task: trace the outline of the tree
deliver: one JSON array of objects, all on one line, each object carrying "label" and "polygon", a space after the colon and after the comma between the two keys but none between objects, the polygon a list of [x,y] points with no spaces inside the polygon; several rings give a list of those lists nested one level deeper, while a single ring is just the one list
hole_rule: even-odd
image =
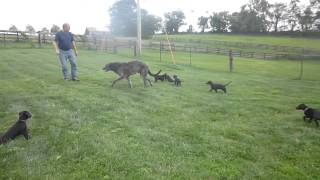
[{"label": "tree", "polygon": [[53,25],[50,30],[51,33],[56,33],[60,31],[60,27],[54,24]]},{"label": "tree", "polygon": [[131,36],[136,36],[136,31],[137,33],[136,26],[137,17],[136,10],[137,6],[135,0],[117,0],[119,1],[115,2],[109,10],[110,15],[111,19],[110,28],[111,32],[116,35]]},{"label": "tree", "polygon": [[18,28],[14,25],[12,25],[9,29],[9,31],[18,31]]},{"label": "tree", "polygon": [[224,12],[215,13],[214,12],[212,16],[210,16],[210,23],[213,32],[227,32],[229,24],[229,13],[226,11],[222,11]]},{"label": "tree", "polygon": [[254,14],[256,14],[258,17],[263,23],[259,25],[263,25],[262,30],[265,32],[269,30],[271,26],[271,24],[268,18],[271,14],[270,13],[270,9],[271,5],[269,4],[267,0],[250,0],[249,4],[245,5],[249,8],[250,11],[254,11],[249,13]]},{"label": "tree", "polygon": [[155,34],[155,32],[160,30],[161,26],[162,19],[159,17],[153,15],[147,14],[149,13],[145,10],[143,9],[141,10],[142,26],[142,38],[148,38],[153,35]]},{"label": "tree", "polygon": [[265,26],[263,18],[259,17],[257,12],[247,7],[249,6],[245,5],[241,7],[241,11],[239,12],[233,13],[230,17],[230,25],[229,29],[233,32],[249,33],[264,32],[266,31],[266,26]]},{"label": "tree", "polygon": [[28,24],[26,27],[25,32],[32,34],[36,33],[35,32],[35,31],[34,27]]},{"label": "tree", "polygon": [[165,18],[165,26],[166,32],[170,34],[174,33],[178,33],[179,32],[179,28],[183,25],[185,25],[184,21],[185,17],[184,13],[182,11],[178,10],[179,11],[175,11],[169,12],[164,14]]},{"label": "tree", "polygon": [[187,32],[189,33],[193,33],[193,26],[191,25],[189,25]]},{"label": "tree", "polygon": [[272,13],[271,11],[270,15],[272,19],[272,23],[274,26],[274,32],[277,32],[278,30],[278,26],[279,22],[283,20],[285,16],[286,8],[286,4],[282,3],[276,3],[272,5],[271,4]]},{"label": "tree", "polygon": [[202,34],[205,30],[206,29],[209,27],[208,24],[209,17],[206,17],[202,16],[198,18],[198,25],[200,29],[201,27],[201,29]]},{"label": "tree", "polygon": [[302,14],[301,12],[298,16],[299,23],[301,27],[302,31],[309,31],[311,28],[313,24],[314,20],[313,13],[310,7],[310,6],[306,8],[303,12]]},{"label": "tree", "polygon": [[[112,7],[109,10],[110,15],[111,19],[110,28],[111,32],[115,35],[128,36],[136,36],[137,32],[137,6],[135,1],[133,0],[118,0],[118,1],[114,3]],[[156,32],[154,31],[159,31],[161,27],[161,18],[153,15],[148,14],[147,10],[141,9],[141,32],[142,38],[146,38],[154,34]]]},{"label": "tree", "polygon": [[287,20],[290,27],[290,31],[293,32],[296,26],[297,26],[299,13],[300,13],[300,9],[298,5],[298,3],[301,1],[299,0],[291,0],[289,4],[289,6],[287,10]]}]

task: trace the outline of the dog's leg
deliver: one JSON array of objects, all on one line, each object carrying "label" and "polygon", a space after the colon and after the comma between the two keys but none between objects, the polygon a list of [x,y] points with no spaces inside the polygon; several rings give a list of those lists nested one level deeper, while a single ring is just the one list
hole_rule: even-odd
[{"label": "dog's leg", "polygon": [[227,93],[226,89],[224,88],[223,90],[225,94]]},{"label": "dog's leg", "polygon": [[306,116],[303,116],[303,119],[306,123]]},{"label": "dog's leg", "polygon": [[218,93],[217,89],[214,89],[216,93]]},{"label": "dog's leg", "polygon": [[319,123],[317,119],[313,120],[315,121],[317,127],[319,127]]},{"label": "dog's leg", "polygon": [[129,86],[131,89],[132,87],[132,83],[130,78],[129,77],[125,78],[128,80]]},{"label": "dog's leg", "polygon": [[113,81],[112,86],[113,87],[116,82],[121,80],[125,77],[122,76],[117,79]]},{"label": "dog's leg", "polygon": [[150,80],[146,78],[146,79],[149,83],[151,87],[152,85],[152,84]]}]

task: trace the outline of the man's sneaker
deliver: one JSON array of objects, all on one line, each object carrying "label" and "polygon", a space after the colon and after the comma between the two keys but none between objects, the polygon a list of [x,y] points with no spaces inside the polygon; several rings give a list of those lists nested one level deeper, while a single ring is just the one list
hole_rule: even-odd
[{"label": "man's sneaker", "polygon": [[72,81],[80,81],[80,80],[76,78],[72,78]]},{"label": "man's sneaker", "polygon": [[71,79],[68,78],[64,78],[64,81],[69,81]]}]

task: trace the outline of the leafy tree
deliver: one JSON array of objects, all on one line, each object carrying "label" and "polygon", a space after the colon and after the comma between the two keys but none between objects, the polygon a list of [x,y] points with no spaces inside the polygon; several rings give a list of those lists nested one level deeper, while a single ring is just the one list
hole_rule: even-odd
[{"label": "leafy tree", "polygon": [[53,25],[50,30],[51,33],[56,33],[60,31],[60,27],[54,24]]},{"label": "leafy tree", "polygon": [[111,32],[116,35],[131,36],[136,36],[136,27],[137,16],[136,12],[137,6],[135,0],[117,0],[112,6],[109,10],[110,15],[111,19],[110,28]]},{"label": "leafy tree", "polygon": [[[137,32],[137,6],[134,0],[118,0],[118,1],[114,3],[112,7],[109,10],[109,11],[111,18],[110,30],[114,35],[129,36],[136,36]],[[141,32],[142,38],[146,38],[154,34],[155,32],[160,30],[161,26],[161,18],[153,15],[148,14],[147,10],[141,9]]]},{"label": "leafy tree", "polygon": [[299,0],[291,0],[289,4],[289,6],[287,10],[287,18],[288,24],[290,28],[290,31],[293,32],[298,23],[298,17],[300,13],[300,9],[298,5],[298,3],[301,1]]},{"label": "leafy tree", "polygon": [[14,25],[12,25],[9,29],[9,31],[18,31],[18,28]]},{"label": "leafy tree", "polygon": [[28,24],[26,27],[25,32],[32,34],[36,33],[35,32],[35,31],[34,27]]},{"label": "leafy tree", "polygon": [[229,24],[229,13],[226,11],[222,11],[224,12],[215,13],[214,12],[212,16],[210,16],[210,23],[213,32],[227,32]]},{"label": "leafy tree", "polygon": [[202,34],[205,30],[206,29],[210,26],[208,26],[209,17],[206,17],[202,16],[198,18],[198,25],[200,29],[201,27],[201,29]]},{"label": "leafy tree", "polygon": [[272,23],[274,26],[274,31],[277,32],[278,30],[278,26],[279,22],[285,19],[285,14],[287,13],[285,13],[287,9],[286,8],[286,4],[282,3],[276,3],[272,5],[271,6],[272,13],[271,11],[270,15],[272,19]]},{"label": "leafy tree", "polygon": [[242,11],[233,13],[230,17],[230,25],[229,29],[233,32],[250,33],[260,32],[264,32],[266,31],[264,23],[264,20],[260,17],[259,17],[257,12],[247,7],[247,5],[245,5],[241,7],[241,10]]},{"label": "leafy tree", "polygon": [[170,12],[164,14],[165,18],[165,26],[166,32],[170,34],[174,33],[178,33],[179,32],[179,28],[183,25],[185,25],[184,18],[185,20],[185,16],[183,12],[179,10],[178,11],[174,11]]},{"label": "leafy tree", "polygon": [[245,5],[249,8],[250,11],[254,11],[249,13],[252,14],[256,14],[258,17],[262,22],[263,23],[258,25],[261,25],[262,27],[258,29],[262,29],[264,32],[269,30],[271,25],[271,23],[268,19],[268,18],[270,15],[270,8],[271,6],[267,0],[250,0],[249,4]]},{"label": "leafy tree", "polygon": [[153,35],[154,35],[155,32],[160,30],[161,26],[162,19],[159,17],[153,15],[147,14],[149,13],[145,10],[143,9],[141,10],[142,26],[142,30],[141,35],[142,33],[142,38],[148,38]]},{"label": "leafy tree", "polygon": [[310,6],[306,8],[303,12],[298,15],[299,24],[300,24],[302,30],[305,31],[309,31],[311,28],[313,24],[314,20],[313,13],[310,7]]}]

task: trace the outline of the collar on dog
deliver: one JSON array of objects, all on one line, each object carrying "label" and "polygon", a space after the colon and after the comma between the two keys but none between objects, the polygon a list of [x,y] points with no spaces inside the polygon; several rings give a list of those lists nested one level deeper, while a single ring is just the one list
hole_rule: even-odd
[{"label": "collar on dog", "polygon": [[310,108],[307,107],[304,111],[305,112],[309,110]]}]

